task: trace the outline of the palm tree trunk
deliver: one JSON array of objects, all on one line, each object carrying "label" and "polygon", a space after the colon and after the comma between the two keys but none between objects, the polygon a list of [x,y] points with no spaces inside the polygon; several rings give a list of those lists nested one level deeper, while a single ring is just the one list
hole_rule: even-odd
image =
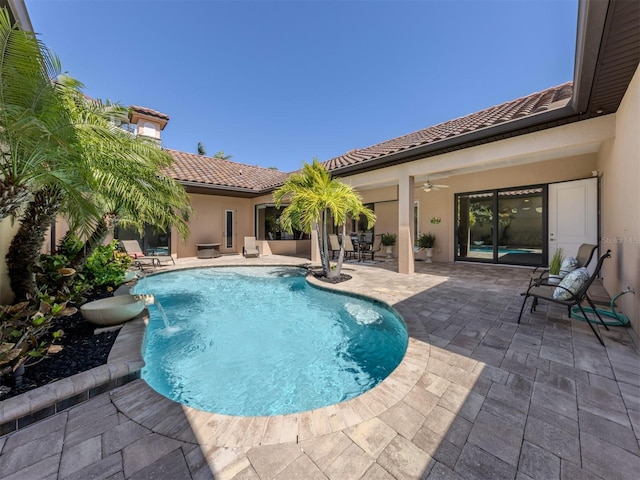
[{"label": "palm tree trunk", "polygon": [[322,239],[320,247],[320,252],[323,269],[323,274],[326,278],[331,276],[331,268],[328,251],[328,245],[329,241],[328,239],[327,218],[327,214],[326,209],[322,213],[321,222],[322,220],[322,232],[321,230],[322,237],[318,236],[319,239]]},{"label": "palm tree trunk", "polygon": [[0,221],[9,216],[15,214],[16,210],[17,210],[28,202],[30,194],[29,190],[23,186],[10,184],[6,181],[0,180]]},{"label": "palm tree trunk", "polygon": [[18,301],[26,299],[28,295],[35,296],[37,292],[35,281],[35,267],[37,263],[47,230],[55,219],[61,204],[63,196],[60,190],[47,187],[37,192],[29,203],[21,220],[19,229],[12,241],[6,258],[11,287]]},{"label": "palm tree trunk", "polygon": [[345,243],[346,231],[346,220],[345,222],[342,226],[342,231],[341,246],[337,263],[334,276],[340,276],[341,272],[342,265],[344,260],[345,253],[345,249],[344,247]]},{"label": "palm tree trunk", "polygon": [[98,246],[102,244],[109,232],[108,224],[104,220],[100,220],[91,234],[85,242],[82,248],[78,252],[73,259],[71,259],[68,266],[78,271],[82,271],[85,265],[87,259],[95,250]]}]

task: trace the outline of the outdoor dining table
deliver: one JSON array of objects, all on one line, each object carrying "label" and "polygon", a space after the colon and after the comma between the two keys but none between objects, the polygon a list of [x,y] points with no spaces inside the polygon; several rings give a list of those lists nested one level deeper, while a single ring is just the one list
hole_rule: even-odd
[{"label": "outdoor dining table", "polygon": [[364,261],[363,257],[363,253],[372,248],[372,243],[366,242],[362,239],[357,236],[352,236],[352,242],[358,254],[358,262],[362,262]]}]

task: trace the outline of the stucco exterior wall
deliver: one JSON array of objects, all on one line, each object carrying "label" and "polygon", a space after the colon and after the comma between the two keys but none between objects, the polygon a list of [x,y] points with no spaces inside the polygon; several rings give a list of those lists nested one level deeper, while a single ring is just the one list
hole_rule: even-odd
[{"label": "stucco exterior wall", "polygon": [[[640,72],[637,70],[632,81],[615,116],[616,137],[603,146],[598,157],[598,168],[601,173],[601,248],[612,250],[612,258],[603,264],[603,281],[606,289],[611,296],[630,287],[638,291],[640,286],[640,139],[638,130],[640,123]],[[627,294],[619,298],[617,304],[622,312],[629,317],[635,332],[640,333],[640,292],[635,295]]]},{"label": "stucco exterior wall", "polygon": [[[196,194],[190,194],[191,203],[194,213],[189,223],[190,235],[186,240],[178,239],[172,247],[178,258],[187,257],[196,257],[196,243],[218,243],[222,245],[221,249],[222,253],[241,253],[242,249],[244,236],[253,236],[253,210],[251,200],[242,198]],[[225,215],[226,210],[234,210],[234,228],[233,249],[224,249]]]}]

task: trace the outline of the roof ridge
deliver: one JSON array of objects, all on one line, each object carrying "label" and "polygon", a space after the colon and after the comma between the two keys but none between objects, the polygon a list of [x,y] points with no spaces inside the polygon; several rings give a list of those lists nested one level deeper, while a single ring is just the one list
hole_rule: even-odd
[{"label": "roof ridge", "polygon": [[236,166],[243,166],[265,170],[273,171],[277,171],[282,173],[286,173],[279,170],[274,170],[273,168],[265,167],[258,165],[253,165],[239,162],[231,160],[212,156],[204,155],[196,154],[198,153],[187,152],[171,148],[163,147],[163,149],[168,151],[170,150],[181,154],[193,156],[197,158],[204,158],[217,161],[230,163]]},{"label": "roof ridge", "polygon": [[442,140],[448,139],[521,118],[537,114],[548,109],[550,104],[563,100],[569,101],[573,90],[573,81],[568,81],[558,85],[551,87],[505,102],[488,107],[481,110],[451,119],[361,148],[356,149],[359,158],[355,158],[354,149],[323,162],[330,171],[339,168],[362,163],[416,147],[436,143]]},{"label": "roof ridge", "polygon": [[425,131],[434,128],[434,129],[451,123],[467,119],[472,116],[481,114],[490,110],[502,107],[509,109],[512,105],[525,100],[534,101],[535,96],[551,92],[558,91],[567,86],[572,85],[573,81],[567,81],[565,83],[539,91],[519,97],[519,98],[490,106],[478,111],[470,113],[423,128],[399,136],[391,139],[385,140],[369,146],[360,148],[353,149],[343,154],[344,155],[351,153],[355,150],[360,151],[392,141],[396,141],[405,137]]}]

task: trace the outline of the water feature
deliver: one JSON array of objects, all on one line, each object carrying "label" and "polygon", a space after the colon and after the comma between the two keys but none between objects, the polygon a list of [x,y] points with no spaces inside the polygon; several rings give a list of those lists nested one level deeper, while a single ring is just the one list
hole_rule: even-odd
[{"label": "water feature", "polygon": [[[202,410],[233,415],[276,415],[309,410],[353,398],[381,382],[401,361],[407,346],[408,337],[405,325],[395,312],[384,305],[357,297],[335,293],[309,286],[305,278],[305,270],[291,267],[223,267],[176,271],[149,276],[147,287],[161,307],[152,310],[143,348],[145,364],[141,375],[152,388],[171,399]],[[180,328],[167,335],[167,328]]]},{"label": "water feature", "polygon": [[140,293],[135,295],[138,297],[144,299],[146,307],[153,305],[157,311],[159,316],[164,324],[164,328],[163,332],[167,334],[171,334],[180,331],[180,327],[171,325],[169,321],[168,317],[161,303],[151,294],[144,294]]}]

